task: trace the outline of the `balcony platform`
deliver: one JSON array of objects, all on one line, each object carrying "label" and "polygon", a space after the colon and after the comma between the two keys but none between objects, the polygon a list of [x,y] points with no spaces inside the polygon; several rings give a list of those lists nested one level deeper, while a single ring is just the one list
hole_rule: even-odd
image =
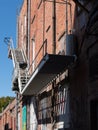
[{"label": "balcony platform", "polygon": [[61,73],[67,69],[68,69],[69,66],[74,63],[75,59],[75,57],[73,56],[58,55],[50,54],[46,54],[43,58],[38,66],[33,73],[29,80],[24,88],[21,93],[23,95],[32,95],[37,93],[49,83],[53,81],[53,79],[55,79],[57,75]]}]

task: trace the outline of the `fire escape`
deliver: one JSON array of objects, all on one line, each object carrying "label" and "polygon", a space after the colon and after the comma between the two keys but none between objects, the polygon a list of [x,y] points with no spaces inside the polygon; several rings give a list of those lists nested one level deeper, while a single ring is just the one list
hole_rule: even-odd
[{"label": "fire escape", "polygon": [[5,42],[7,42],[8,46],[8,58],[12,59],[14,68],[13,70],[12,81],[12,90],[15,91],[19,91],[21,94],[22,89],[25,87],[25,83],[26,84],[29,77],[26,72],[27,65],[27,61],[25,56],[23,50],[18,48],[14,49],[13,42],[11,38],[5,38]]},{"label": "fire escape", "polygon": [[[35,68],[33,72],[30,75],[29,71],[31,69],[27,67],[27,62],[26,58],[22,49],[16,48],[16,50],[13,46],[13,44],[12,39],[6,39],[4,40],[8,40],[8,57],[13,60],[13,64],[14,68],[12,78],[12,90],[14,91],[18,91],[23,95],[30,95],[38,93],[42,88],[46,86],[50,83],[54,81],[58,76],[69,68],[75,62],[76,58],[74,51],[75,42],[73,33],[72,35],[68,34],[66,36],[66,48],[68,52],[66,55],[61,55],[55,54],[55,52],[52,53],[54,54],[49,54],[49,52],[47,52],[47,44],[45,43],[44,42],[39,50],[37,55],[36,55],[34,60],[30,66],[34,65],[32,64],[37,62],[36,61],[36,60],[38,56],[42,50],[45,50],[44,54],[41,59],[39,63]],[[54,30],[53,43],[55,43],[55,37],[56,33],[55,32],[55,28],[53,29]],[[55,0],[54,2],[54,9],[55,7]],[[53,24],[56,24],[55,23],[55,21],[53,21]],[[55,11],[54,14],[55,16]],[[79,4],[78,2],[77,4]],[[54,27],[56,26],[54,25]],[[55,45],[54,46],[55,48]]]},{"label": "fire escape", "polygon": [[[15,49],[14,50],[13,43],[12,39],[5,39],[8,43],[8,58],[12,59],[14,68],[13,70],[12,81],[12,90],[14,91],[18,91],[23,95],[29,95],[36,94],[38,92],[49,83],[53,81],[58,75],[67,69],[68,69],[69,66],[74,63],[75,59],[75,56],[62,55],[52,54],[48,54],[46,50],[46,52],[44,56],[42,58],[40,62],[36,67],[32,74],[30,76],[28,73],[27,65],[27,61],[22,49],[17,48]],[[45,44],[43,44],[36,57],[37,57],[41,50],[43,49],[44,45]],[[35,59],[36,61],[36,58]]]},{"label": "fire escape", "polygon": [[[64,55],[60,55],[56,54],[55,50],[56,48],[56,28],[55,9],[55,3],[56,1],[54,0],[53,5],[53,41],[53,52],[51,55],[47,50],[47,43],[42,43],[42,45],[40,49],[38,50],[38,54],[36,55],[34,60],[30,66],[32,67],[32,66],[34,62],[35,64],[38,57],[41,53],[39,53],[43,50],[45,50],[44,55],[41,56],[41,61],[40,59],[39,65],[38,63],[34,69],[34,70],[30,75],[29,70],[31,69],[27,67],[27,62],[26,58],[22,49],[16,48],[16,50],[13,46],[13,44],[12,39],[6,39],[4,40],[8,40],[8,57],[13,60],[13,64],[14,68],[12,78],[12,90],[15,91],[17,90],[18,91],[23,95],[30,95],[38,93],[41,90],[50,83],[54,81],[62,72],[66,71],[69,67],[70,66],[75,62],[75,58],[74,54],[69,55],[69,54]],[[73,38],[72,39],[69,35],[67,39],[69,45],[69,43]],[[75,43],[74,40],[71,44]],[[28,23],[29,25],[29,20]],[[29,38],[29,33],[28,36]],[[71,49],[72,51],[72,46]],[[66,5],[67,7],[67,4]],[[28,16],[29,18],[29,15]]]}]

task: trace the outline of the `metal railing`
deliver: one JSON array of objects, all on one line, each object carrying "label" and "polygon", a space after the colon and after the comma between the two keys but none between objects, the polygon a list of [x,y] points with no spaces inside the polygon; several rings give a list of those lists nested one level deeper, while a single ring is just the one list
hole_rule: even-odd
[{"label": "metal railing", "polygon": [[12,83],[14,83],[17,79],[18,81],[19,85],[18,83],[19,86],[18,87],[20,88],[20,92],[22,90],[24,86],[23,87],[23,82],[26,83],[27,83],[29,76],[26,69],[24,70],[20,68],[19,67],[18,63],[13,70],[12,75]]},{"label": "metal railing", "polygon": [[[39,64],[42,59],[47,52],[47,40],[45,40],[40,48],[37,53],[34,59],[28,69],[23,69],[23,70],[19,67],[19,63],[16,61],[15,60],[15,65],[14,69],[12,73],[12,82],[15,82],[15,80],[18,80],[19,86],[18,86],[20,90],[20,92],[23,88],[22,84],[22,80],[20,79],[24,78],[26,83],[27,83],[30,77],[34,71],[35,71]],[[13,55],[15,59],[16,57],[15,56],[15,52],[13,52],[14,54]],[[34,70],[33,67],[33,63],[34,65]]]},{"label": "metal railing", "polygon": [[19,70],[17,65],[16,65],[12,72],[12,84],[14,82],[17,77],[18,79],[18,75],[19,71],[17,70]]}]

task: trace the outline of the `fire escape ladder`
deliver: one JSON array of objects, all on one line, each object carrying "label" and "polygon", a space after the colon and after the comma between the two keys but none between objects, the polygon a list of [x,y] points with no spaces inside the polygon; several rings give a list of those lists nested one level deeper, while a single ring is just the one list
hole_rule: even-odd
[{"label": "fire escape ladder", "polygon": [[19,69],[19,73],[18,80],[20,93],[22,91],[26,84],[29,79],[29,77],[25,68],[25,70],[21,69]]},{"label": "fire escape ladder", "polygon": [[12,58],[14,69],[12,79],[13,86],[12,89],[14,91],[18,90],[16,91],[22,91],[22,90],[25,86],[25,85],[27,82],[29,78],[29,77],[26,72],[28,71],[26,71],[27,65],[27,61],[22,49],[16,49],[18,48],[14,49],[10,47],[9,46],[9,51],[8,56],[11,60]]}]

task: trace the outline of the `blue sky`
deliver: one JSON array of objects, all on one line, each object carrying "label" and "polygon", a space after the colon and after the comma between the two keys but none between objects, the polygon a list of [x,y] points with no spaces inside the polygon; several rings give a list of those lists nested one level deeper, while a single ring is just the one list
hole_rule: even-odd
[{"label": "blue sky", "polygon": [[13,67],[12,60],[8,59],[8,52],[6,44],[4,42],[4,38],[7,37],[12,37],[13,39],[14,45],[16,45],[16,21],[17,21],[16,19],[17,9],[20,7],[22,0],[0,0],[0,97],[5,96],[15,96],[14,92],[11,90],[12,84],[12,73]]}]

